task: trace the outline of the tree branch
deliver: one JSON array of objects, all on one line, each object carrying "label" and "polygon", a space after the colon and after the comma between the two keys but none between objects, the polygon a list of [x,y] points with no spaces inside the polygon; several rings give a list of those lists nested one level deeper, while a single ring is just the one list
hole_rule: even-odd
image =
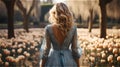
[{"label": "tree branch", "polygon": [[28,17],[35,6],[35,0],[33,0],[33,1],[28,13],[27,12]]},{"label": "tree branch", "polygon": [[26,14],[26,10],[21,1],[19,0],[17,0],[16,4],[18,7],[23,13],[24,14]]}]

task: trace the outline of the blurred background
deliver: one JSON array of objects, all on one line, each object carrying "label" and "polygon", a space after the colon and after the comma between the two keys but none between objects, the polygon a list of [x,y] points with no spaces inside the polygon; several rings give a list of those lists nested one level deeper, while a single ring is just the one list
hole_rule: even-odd
[{"label": "blurred background", "polygon": [[[13,6],[15,7],[10,7],[8,10],[12,8],[13,9],[14,9],[13,15],[14,17],[14,24],[15,28],[19,28],[20,26],[20,28],[24,25],[22,25],[25,21],[28,22],[28,26],[31,27],[43,27],[39,25],[42,23],[44,23],[48,22],[49,13],[48,15],[49,10],[54,4],[58,2],[62,2],[66,3],[69,8],[72,12],[74,16],[74,22],[78,23],[80,26],[78,27],[88,27],[88,24],[91,20],[93,24],[93,27],[99,27],[99,24],[101,16],[100,13],[101,13],[99,4],[99,0],[33,0],[35,1],[29,0],[23,0],[25,1],[19,0],[21,1],[16,2],[18,0],[15,0],[15,3],[13,3]],[[115,26],[118,26],[119,28],[118,24],[120,24],[120,12],[119,14],[120,9],[120,7],[119,9],[120,4],[119,0],[113,0],[113,1],[108,3],[106,6],[107,23],[107,27],[112,28]],[[6,6],[4,2],[0,1],[0,28],[7,28],[8,17],[7,16],[7,11]],[[91,18],[92,16],[92,20]]]},{"label": "blurred background", "polygon": [[50,24],[48,20],[49,16],[49,11],[55,3],[57,3],[62,2],[66,4],[73,14],[74,22],[77,25],[78,29],[77,28],[78,34],[78,40],[80,43],[80,45],[83,49],[83,55],[81,59],[81,66],[92,67],[97,66],[104,67],[102,66],[108,67],[112,66],[116,67],[120,67],[120,49],[119,51],[120,45],[120,0],[0,0],[0,66],[9,66],[20,67],[24,66],[39,67],[39,59],[40,61],[39,55],[40,55],[39,51],[42,41],[41,43],[43,36],[44,38],[44,27],[49,24]]}]

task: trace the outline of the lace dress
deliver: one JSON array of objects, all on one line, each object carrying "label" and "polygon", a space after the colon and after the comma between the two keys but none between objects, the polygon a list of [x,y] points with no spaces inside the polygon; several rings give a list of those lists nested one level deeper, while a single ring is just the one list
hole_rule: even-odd
[{"label": "lace dress", "polygon": [[[47,25],[49,26],[46,26],[45,31],[45,39],[44,39],[40,49],[40,58],[45,59],[47,59],[47,61],[45,65],[45,67],[77,67],[77,65],[74,59],[76,59],[80,58],[80,57],[82,53],[81,47],[80,49],[79,46],[77,43],[77,33],[76,26],[73,26],[69,32],[68,33],[67,37],[64,39],[63,44],[59,44],[55,38],[54,34],[53,36],[53,31],[51,25]],[[63,46],[60,46],[61,45]]]}]

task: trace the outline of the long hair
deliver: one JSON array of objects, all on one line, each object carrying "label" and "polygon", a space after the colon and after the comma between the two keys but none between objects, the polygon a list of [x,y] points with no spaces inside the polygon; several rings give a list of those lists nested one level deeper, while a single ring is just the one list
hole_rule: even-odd
[{"label": "long hair", "polygon": [[71,28],[73,24],[73,18],[72,14],[68,8],[64,3],[58,3],[56,4],[55,4],[49,12],[50,15],[49,20],[52,24],[53,23],[57,24],[63,35],[66,35],[67,33]]}]

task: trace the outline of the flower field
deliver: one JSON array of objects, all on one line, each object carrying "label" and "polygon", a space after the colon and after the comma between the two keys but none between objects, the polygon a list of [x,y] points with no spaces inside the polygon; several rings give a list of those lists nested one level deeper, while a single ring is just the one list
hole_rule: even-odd
[{"label": "flower field", "polygon": [[[86,57],[82,60],[87,61],[85,62],[89,64],[88,65],[92,67],[97,67],[95,66],[100,67],[119,67],[120,65],[120,30],[109,29],[108,32],[107,37],[106,35],[106,39],[100,38],[98,38],[99,34],[98,36],[99,30],[97,33],[97,30],[93,30],[95,31],[90,34],[89,33],[85,35],[88,37],[84,38],[84,36],[80,37],[79,35],[79,38],[78,38],[80,42],[80,44],[84,51],[83,55]],[[85,63],[83,62],[82,62],[83,64]]]},{"label": "flower field", "polygon": [[[39,67],[39,63],[40,59],[39,57],[40,53],[39,50],[41,43],[41,39],[42,39],[44,34],[44,30],[42,28],[40,29],[36,28],[34,29],[30,29],[30,32],[28,33],[25,32],[21,29],[15,29],[15,34],[16,38],[8,39],[7,38],[7,30],[0,30],[0,67],[10,67],[8,66],[17,67]],[[106,39],[100,38],[99,37],[99,29],[94,29],[93,28],[92,33],[88,33],[88,30],[86,29],[78,28],[78,41],[83,50],[83,54],[80,59],[81,67],[83,66],[83,67],[87,66],[86,67],[119,67],[120,65],[120,33],[120,29],[109,29],[107,30],[107,34]]]},{"label": "flower field", "polygon": [[16,38],[9,39],[5,39],[8,37],[6,37],[7,35],[7,31],[5,30],[1,30],[0,33],[0,66],[7,67],[7,66],[18,67],[24,67],[22,66],[27,67],[31,67],[29,66],[34,67],[38,67],[39,65],[39,50],[41,42],[42,36],[43,36],[43,32],[40,32],[43,30],[34,30],[36,29],[33,30],[28,33],[25,32],[21,30],[16,30],[15,33]]}]

